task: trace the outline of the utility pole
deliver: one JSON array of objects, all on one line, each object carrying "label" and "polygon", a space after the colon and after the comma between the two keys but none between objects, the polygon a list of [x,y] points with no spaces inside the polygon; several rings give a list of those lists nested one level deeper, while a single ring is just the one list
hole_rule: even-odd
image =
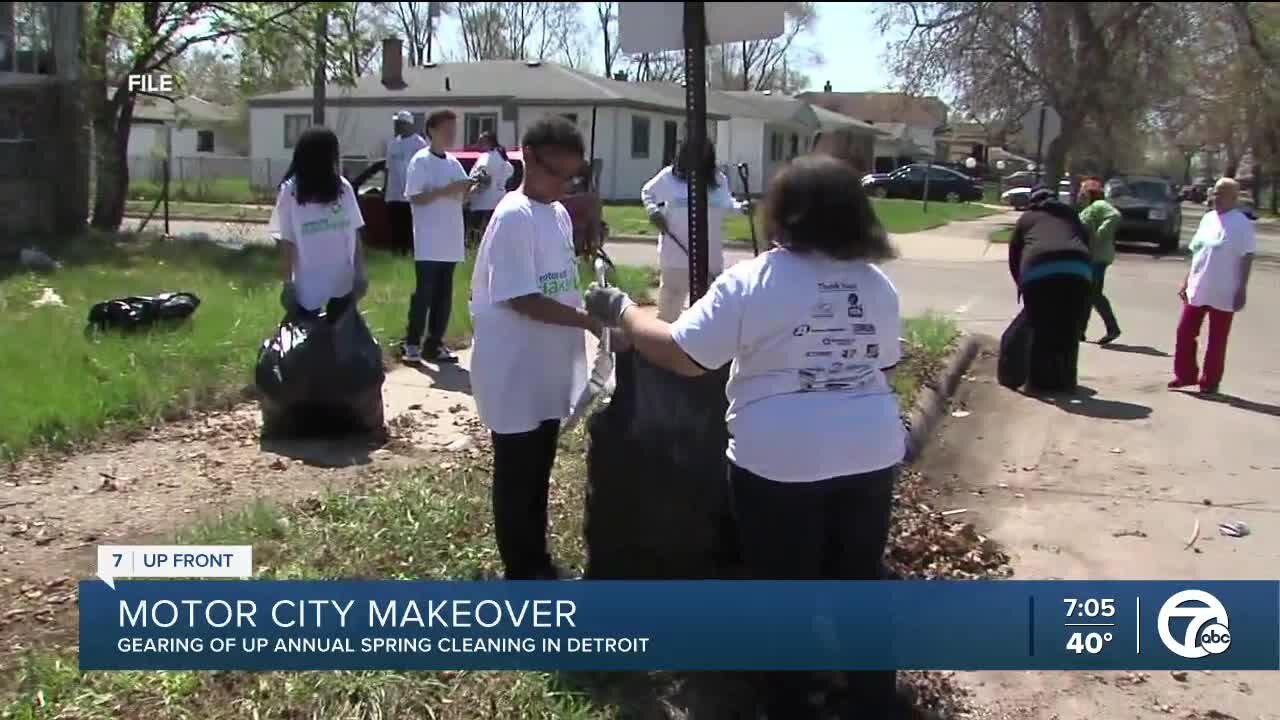
[{"label": "utility pole", "polygon": [[432,63],[432,49],[435,23],[440,13],[440,4],[437,2],[429,2],[428,7],[426,49],[426,63]]},{"label": "utility pole", "polygon": [[327,42],[327,34],[328,14],[322,11],[317,15],[315,27],[315,47],[313,87],[313,111],[312,124],[316,126],[325,125]]}]

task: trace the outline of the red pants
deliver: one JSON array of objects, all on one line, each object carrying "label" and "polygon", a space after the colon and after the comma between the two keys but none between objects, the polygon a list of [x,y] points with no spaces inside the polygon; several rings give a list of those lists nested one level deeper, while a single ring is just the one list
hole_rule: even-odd
[{"label": "red pants", "polygon": [[[1174,365],[1175,382],[1186,384],[1198,383],[1202,388],[1216,388],[1221,381],[1224,371],[1228,337],[1234,313],[1206,306],[1184,305],[1177,329]],[[1202,375],[1198,372],[1197,360],[1197,342],[1206,312],[1209,316],[1209,334]]]}]

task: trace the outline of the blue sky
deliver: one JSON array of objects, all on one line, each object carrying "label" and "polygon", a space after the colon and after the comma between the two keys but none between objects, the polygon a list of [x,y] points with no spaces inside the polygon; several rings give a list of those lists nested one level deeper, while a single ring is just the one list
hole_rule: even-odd
[{"label": "blue sky", "polygon": [[[893,80],[884,67],[883,56],[886,42],[874,26],[876,3],[853,3],[819,2],[817,29],[804,39],[804,44],[821,52],[825,61],[822,65],[805,69],[810,78],[810,89],[820,89],[829,80],[836,91],[864,91],[889,89]],[[439,27],[440,38],[451,56],[461,56],[461,42],[457,35],[456,21],[445,16]],[[593,4],[583,2],[584,24],[596,44],[590,57],[594,63],[599,64],[599,51]]]}]

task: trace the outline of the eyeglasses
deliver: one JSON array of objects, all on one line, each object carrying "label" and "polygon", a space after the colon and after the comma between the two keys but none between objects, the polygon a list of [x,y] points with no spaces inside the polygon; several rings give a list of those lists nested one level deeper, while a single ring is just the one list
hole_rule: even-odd
[{"label": "eyeglasses", "polygon": [[558,168],[552,163],[547,161],[546,156],[536,151],[532,148],[527,148],[526,151],[529,157],[549,174],[559,180],[566,182],[571,182],[578,176],[579,172],[578,168],[565,171]]}]

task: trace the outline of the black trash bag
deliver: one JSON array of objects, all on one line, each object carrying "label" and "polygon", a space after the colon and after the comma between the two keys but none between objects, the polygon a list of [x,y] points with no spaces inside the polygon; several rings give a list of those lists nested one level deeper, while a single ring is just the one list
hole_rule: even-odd
[{"label": "black trash bag", "polygon": [[353,301],[348,296],[330,302],[323,312],[313,313],[299,310],[286,315],[275,332],[260,347],[255,372],[256,385],[261,394],[264,435],[312,436],[357,433],[380,433],[384,431],[382,385],[385,377],[381,350]]},{"label": "black trash bag", "polygon": [[1025,305],[1001,336],[999,354],[997,364],[997,379],[1000,384],[1011,389],[1021,389],[1027,382],[1029,377],[1032,330],[1029,314]]},{"label": "black trash bag", "polygon": [[611,402],[588,419],[587,488],[584,529],[588,560],[585,576],[595,579],[692,579],[734,577],[739,571],[739,551],[730,512],[725,451],[728,440],[725,388],[729,367],[694,378],[683,377],[654,366],[634,351],[617,353],[616,386]]},{"label": "black trash bag", "polygon": [[131,331],[184,320],[193,314],[202,301],[195,294],[188,292],[170,292],[152,296],[130,296],[97,303],[89,311],[88,322],[90,327],[99,330],[109,329]]}]

